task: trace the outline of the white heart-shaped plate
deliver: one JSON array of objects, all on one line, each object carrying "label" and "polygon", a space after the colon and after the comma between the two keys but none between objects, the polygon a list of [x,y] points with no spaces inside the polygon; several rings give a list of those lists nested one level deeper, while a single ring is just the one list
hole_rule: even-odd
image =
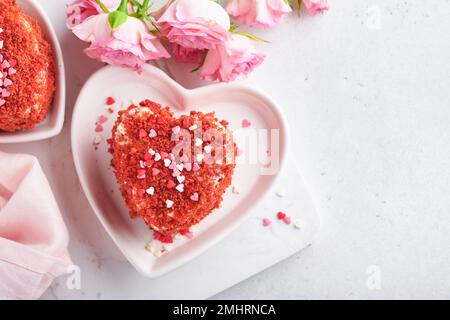
[{"label": "white heart-shaped plate", "polygon": [[56,89],[52,104],[45,120],[33,129],[10,133],[0,131],[0,143],[18,143],[29,142],[47,139],[56,136],[61,132],[64,123],[65,107],[65,72],[62,52],[60,46],[58,39],[51,23],[44,11],[35,0],[16,0],[17,5],[27,14],[36,19],[41,28],[45,38],[53,46],[56,72]]},{"label": "white heart-shaped plate", "polygon": [[[256,90],[239,85],[217,84],[193,90],[187,90],[179,85],[158,68],[147,65],[141,75],[121,68],[108,66],[96,72],[86,83],[80,93],[74,110],[72,122],[72,144],[74,161],[82,186],[89,201],[97,216],[111,237],[133,266],[143,275],[154,278],[170,271],[200,254],[222,239],[240,224],[248,215],[251,209],[263,198],[265,193],[274,182],[285,161],[288,142],[288,132],[286,122],[280,110],[272,100]],[[192,110],[207,112],[215,111],[218,118],[229,121],[231,129],[235,131],[237,144],[245,153],[237,165],[233,179],[233,183],[240,191],[238,195],[229,188],[226,193],[222,205],[193,229],[195,237],[190,240],[184,238],[177,240],[168,254],[158,258],[144,248],[152,238],[152,233],[141,219],[131,219],[120,193],[110,163],[111,159],[106,141],[111,135],[111,130],[119,109],[148,98],[172,109],[177,117]],[[105,130],[101,134],[101,142],[97,149],[93,147],[93,140],[98,134],[94,132],[95,124],[100,115],[107,115],[110,119],[103,125]],[[108,96],[114,97],[118,104],[114,108],[114,114],[108,114],[105,102]],[[247,150],[255,146],[255,133],[258,137],[258,159],[254,159]],[[252,123],[251,128],[242,129],[242,122],[245,118]],[[279,158],[273,157],[268,170],[267,154],[278,154]],[[274,159],[279,159],[279,165],[277,169]],[[265,170],[266,174],[262,176],[261,171]]]}]

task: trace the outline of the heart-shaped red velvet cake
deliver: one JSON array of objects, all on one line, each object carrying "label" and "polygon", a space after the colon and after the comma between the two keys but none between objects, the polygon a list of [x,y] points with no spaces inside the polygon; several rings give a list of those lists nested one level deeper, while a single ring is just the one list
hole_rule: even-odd
[{"label": "heart-shaped red velvet cake", "polygon": [[207,114],[193,111],[189,114],[176,119],[168,107],[163,108],[159,104],[146,100],[136,106],[132,105],[126,110],[120,112],[112,131],[112,137],[109,141],[110,151],[113,156],[112,163],[123,196],[132,217],[141,217],[156,234],[158,239],[164,242],[171,242],[175,234],[188,232],[190,227],[198,223],[221,204],[225,190],[230,186],[235,166],[236,145],[226,121],[219,121],[212,112]]}]

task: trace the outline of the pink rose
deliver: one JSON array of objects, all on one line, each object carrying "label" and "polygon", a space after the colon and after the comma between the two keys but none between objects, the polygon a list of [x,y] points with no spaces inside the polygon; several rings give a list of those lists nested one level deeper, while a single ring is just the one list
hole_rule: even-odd
[{"label": "pink rose", "polygon": [[166,36],[170,42],[176,43],[186,48],[201,49],[212,49],[227,40],[229,35],[230,21],[229,16],[222,6],[215,2],[210,0],[175,0],[167,9],[157,22],[161,30],[162,34]]},{"label": "pink rose", "polygon": [[327,1],[328,0],[303,0],[303,2],[306,8],[307,8],[308,14],[312,16],[325,11],[329,9],[329,5]]},{"label": "pink rose", "polygon": [[174,57],[177,62],[188,63],[194,63],[199,64],[201,61],[205,50],[194,49],[188,48],[183,47],[177,44],[172,44],[172,53]]},{"label": "pink rose", "polygon": [[150,12],[150,16],[154,18],[156,20],[158,20],[164,13],[171,4],[177,0],[166,0],[166,3],[161,7],[157,10],[156,11],[152,11]]},{"label": "pink rose", "polygon": [[254,68],[260,65],[265,60],[265,55],[258,52],[247,37],[233,33],[228,41],[223,44],[218,46],[215,50],[210,50],[207,55],[206,59],[200,73],[200,78],[204,80],[208,80],[212,81],[217,80],[224,82],[228,82],[233,81],[242,76],[246,76],[252,72]]},{"label": "pink rose", "polygon": [[[77,0],[71,4],[67,4],[67,26],[71,29],[75,26],[83,22],[91,16],[96,15],[104,12],[95,0]],[[113,11],[117,9],[120,3],[120,0],[104,0],[102,1],[109,10]]]},{"label": "pink rose", "polygon": [[88,18],[82,23],[74,27],[72,31],[80,39],[91,43],[90,47],[84,51],[90,57],[112,65],[116,65],[131,68],[141,72],[143,64],[147,61],[170,56],[157,38],[150,33],[146,25],[142,20],[132,17],[128,17],[126,22],[113,31],[110,26],[108,20],[108,14],[100,14]]},{"label": "pink rose", "polygon": [[244,24],[251,25],[257,25],[265,27],[270,27],[280,22],[286,14],[292,12],[291,6],[284,0],[231,0],[227,3],[226,8],[227,12],[231,15],[238,21]]}]

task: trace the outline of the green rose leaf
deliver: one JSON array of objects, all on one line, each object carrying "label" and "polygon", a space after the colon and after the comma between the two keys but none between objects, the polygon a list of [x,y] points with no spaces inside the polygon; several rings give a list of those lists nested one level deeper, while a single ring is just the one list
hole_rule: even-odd
[{"label": "green rose leaf", "polygon": [[237,34],[238,34],[246,37],[254,41],[267,43],[271,43],[270,42],[262,38],[256,36],[248,32],[242,31],[235,31],[232,33]]},{"label": "green rose leaf", "polygon": [[101,0],[96,0],[96,2],[100,7],[103,11],[105,13],[109,13],[110,11],[108,9]]},{"label": "green rose leaf", "polygon": [[237,25],[233,25],[235,24],[231,25],[230,30],[229,28],[229,32],[233,33],[234,32],[240,27]]},{"label": "green rose leaf", "polygon": [[111,13],[110,13],[108,18],[110,26],[113,31],[119,27],[127,21],[128,17],[129,16],[125,13],[120,11],[115,11]]}]

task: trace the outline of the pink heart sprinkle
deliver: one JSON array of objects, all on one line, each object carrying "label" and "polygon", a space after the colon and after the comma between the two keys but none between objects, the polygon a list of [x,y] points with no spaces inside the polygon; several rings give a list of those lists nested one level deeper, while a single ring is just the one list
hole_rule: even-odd
[{"label": "pink heart sprinkle", "polygon": [[153,138],[157,136],[157,132],[153,129],[151,129],[149,135],[147,135],[151,138]]},{"label": "pink heart sprinkle", "polygon": [[193,162],[193,169],[192,167],[193,171],[197,171],[201,169],[200,168],[199,164],[195,162],[194,164]]},{"label": "pink heart sprinkle", "polygon": [[181,130],[179,126],[174,127],[172,128],[172,132],[175,134],[178,134],[180,131]]},{"label": "pink heart sprinkle", "polygon": [[192,164],[190,163],[186,163],[185,162],[184,167],[189,173],[192,169]]},{"label": "pink heart sprinkle", "polygon": [[97,125],[95,128],[95,132],[103,132],[104,129],[102,125],[98,124]]},{"label": "pink heart sprinkle", "polygon": [[4,60],[2,63],[2,67],[5,69],[7,69],[11,67],[10,62],[9,64],[8,60]]},{"label": "pink heart sprinkle", "polygon": [[167,185],[167,188],[170,189],[174,188],[176,185],[174,181],[170,180],[169,181]]},{"label": "pink heart sprinkle", "polygon": [[286,224],[290,225],[291,223],[291,218],[289,216],[285,216],[283,220]]},{"label": "pink heart sprinkle", "polygon": [[11,79],[6,78],[3,83],[3,84],[5,87],[10,86],[14,83],[10,80]]},{"label": "pink heart sprinkle", "polygon": [[174,177],[178,177],[181,173],[176,167],[174,170],[173,168],[173,172],[172,176]]},{"label": "pink heart sprinkle", "polygon": [[139,134],[139,138],[143,138],[147,136],[147,132],[143,129],[140,129]]},{"label": "pink heart sprinkle", "polygon": [[145,163],[146,168],[147,167],[151,167],[153,165],[154,161],[152,160],[146,160]]},{"label": "pink heart sprinkle", "polygon": [[3,97],[5,98],[10,96],[10,92],[8,90],[4,89],[1,91],[2,98]]},{"label": "pink heart sprinkle", "polygon": [[267,227],[272,223],[270,219],[266,218],[264,218],[263,221],[263,226],[266,227]]},{"label": "pink heart sprinkle", "polygon": [[193,239],[194,235],[193,232],[190,231],[186,233],[185,236],[185,237],[189,239]]},{"label": "pink heart sprinkle", "polygon": [[160,172],[160,170],[156,168],[152,168],[152,175],[155,176],[159,174]]},{"label": "pink heart sprinkle", "polygon": [[6,102],[4,99],[0,99],[0,107],[4,105]]},{"label": "pink heart sprinkle", "polygon": [[107,122],[108,118],[106,116],[102,115],[98,118],[98,122],[102,124],[103,123]]},{"label": "pink heart sprinkle", "polygon": [[169,169],[172,170],[176,169],[176,163],[174,161],[169,165]]},{"label": "pink heart sprinkle", "polygon": [[199,199],[199,194],[197,193],[195,193],[191,195],[190,199],[193,201],[198,201]]},{"label": "pink heart sprinkle", "polygon": [[146,170],[144,169],[138,169],[137,172],[137,178],[140,179],[145,179],[146,177]]},{"label": "pink heart sprinkle", "polygon": [[242,126],[243,128],[247,128],[251,126],[251,122],[248,120],[246,119],[242,121]]},{"label": "pink heart sprinkle", "polygon": [[13,75],[17,73],[16,69],[15,69],[11,67],[11,68],[8,69],[8,73],[9,75]]}]

